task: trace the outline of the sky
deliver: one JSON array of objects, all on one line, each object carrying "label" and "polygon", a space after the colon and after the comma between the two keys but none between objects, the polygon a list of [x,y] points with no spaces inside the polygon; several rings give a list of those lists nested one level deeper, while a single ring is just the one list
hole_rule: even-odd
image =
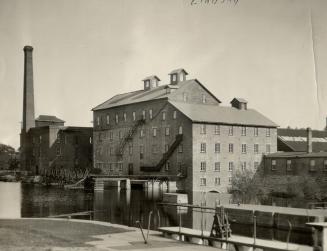
[{"label": "sky", "polygon": [[23,46],[28,45],[33,46],[35,114],[54,115],[66,121],[66,125],[75,126],[92,126],[92,108],[117,94],[143,88],[142,78],[151,75],[156,75],[162,80],[161,84],[168,84],[168,73],[177,68],[183,68],[189,73],[188,79],[196,78],[203,84],[227,106],[234,97],[242,97],[248,101],[248,107],[256,109],[282,127],[324,129],[326,123],[327,103],[327,0],[238,0],[237,4],[228,0],[210,0],[209,3],[199,0],[62,0],[0,0],[0,142],[18,148],[22,116],[23,88]]}]

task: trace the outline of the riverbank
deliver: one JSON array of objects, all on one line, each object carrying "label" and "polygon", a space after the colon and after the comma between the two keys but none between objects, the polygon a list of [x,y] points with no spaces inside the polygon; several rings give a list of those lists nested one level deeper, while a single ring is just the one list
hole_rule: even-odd
[{"label": "riverbank", "polygon": [[[136,228],[103,222],[95,221],[56,219],[34,218],[24,218],[20,219],[0,219],[0,250],[19,251],[25,250],[42,251],[63,251],[70,250],[83,251],[89,250],[93,251],[114,250],[186,250],[214,250],[214,248],[206,246],[201,246],[184,243],[165,238],[157,231],[150,231],[149,235],[148,244],[144,244],[141,231]],[[220,249],[215,248],[216,251]]]}]

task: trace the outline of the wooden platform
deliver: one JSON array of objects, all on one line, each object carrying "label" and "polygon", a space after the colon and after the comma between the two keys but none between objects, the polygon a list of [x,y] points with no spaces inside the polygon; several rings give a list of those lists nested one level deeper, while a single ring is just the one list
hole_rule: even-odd
[{"label": "wooden platform", "polygon": [[157,230],[165,234],[173,235],[174,234],[178,235],[182,235],[188,238],[198,238],[207,240],[212,242],[216,242],[227,243],[232,244],[238,248],[243,247],[248,247],[257,248],[265,250],[299,250],[299,246],[294,244],[286,244],[288,243],[272,240],[256,239],[254,244],[254,238],[246,237],[245,236],[233,235],[227,239],[223,239],[212,237],[210,237],[210,232],[204,230],[202,236],[201,230],[197,230],[188,228],[170,227],[162,227]]}]

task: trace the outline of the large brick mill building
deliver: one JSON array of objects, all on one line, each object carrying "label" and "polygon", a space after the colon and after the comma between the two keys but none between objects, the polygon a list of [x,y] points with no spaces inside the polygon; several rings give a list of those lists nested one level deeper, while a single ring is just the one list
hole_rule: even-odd
[{"label": "large brick mill building", "polygon": [[94,118],[94,167],[102,169],[105,174],[116,176],[146,176],[166,177],[175,181],[178,190],[210,191],[226,192],[231,183],[231,177],[236,170],[255,169],[260,165],[263,154],[277,152],[277,125],[257,111],[247,108],[247,101],[235,97],[231,102],[231,106],[227,107],[221,106],[221,101],[196,79],[186,80],[188,73],[183,69],[171,71],[169,84],[159,85],[160,79],[156,76],[151,76],[143,80],[145,87],[141,90],[117,95],[92,109]]}]

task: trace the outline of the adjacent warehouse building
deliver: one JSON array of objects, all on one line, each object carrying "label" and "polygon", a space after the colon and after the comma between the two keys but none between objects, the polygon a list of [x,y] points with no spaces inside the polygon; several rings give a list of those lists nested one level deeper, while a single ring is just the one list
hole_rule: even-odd
[{"label": "adjacent warehouse building", "polygon": [[159,85],[160,79],[156,76],[151,76],[144,79],[144,88],[137,91],[116,95],[105,102],[93,108],[94,124],[93,131],[94,145],[94,166],[101,169],[108,175],[115,176],[164,177],[176,183],[177,189],[184,190],[225,192],[231,184],[232,175],[236,170],[257,169],[261,162],[263,154],[277,152],[277,125],[260,113],[247,107],[247,103],[244,99],[234,98],[229,107],[221,106],[221,101],[216,97],[201,83],[196,79],[186,80],[188,73],[183,69],[171,71],[168,85]]}]

